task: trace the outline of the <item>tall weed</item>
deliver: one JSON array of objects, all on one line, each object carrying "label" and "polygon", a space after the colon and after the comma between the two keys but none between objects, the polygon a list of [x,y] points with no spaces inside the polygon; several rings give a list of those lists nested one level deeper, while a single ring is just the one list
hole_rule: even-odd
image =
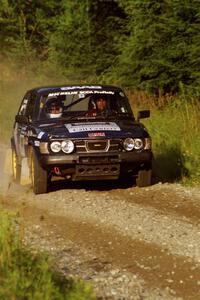
[{"label": "tall weed", "polygon": [[160,108],[154,105],[150,105],[152,114],[150,119],[145,121],[153,140],[153,149],[155,160],[155,169],[159,180],[172,182],[179,181],[183,183],[196,184],[200,184],[200,142],[199,138],[200,126],[199,120],[200,110],[200,104],[197,99],[191,97],[186,99],[185,97],[181,96],[172,99],[164,105],[160,106]]}]

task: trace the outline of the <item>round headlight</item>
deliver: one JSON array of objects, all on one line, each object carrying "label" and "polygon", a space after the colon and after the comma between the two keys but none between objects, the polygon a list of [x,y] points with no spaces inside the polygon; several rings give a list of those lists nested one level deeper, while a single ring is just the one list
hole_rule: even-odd
[{"label": "round headlight", "polygon": [[134,140],[131,138],[126,138],[123,143],[124,149],[127,151],[132,151],[134,148]]},{"label": "round headlight", "polygon": [[143,143],[142,139],[137,138],[135,139],[134,140],[135,144],[134,142],[134,148],[137,150],[139,150],[143,148]]},{"label": "round headlight", "polygon": [[74,143],[70,140],[65,140],[67,141],[63,141],[61,145],[62,151],[66,153],[70,153],[73,152],[74,148]]},{"label": "round headlight", "polygon": [[57,141],[55,141],[51,143],[50,146],[51,150],[55,153],[58,153],[61,149],[61,143]]}]

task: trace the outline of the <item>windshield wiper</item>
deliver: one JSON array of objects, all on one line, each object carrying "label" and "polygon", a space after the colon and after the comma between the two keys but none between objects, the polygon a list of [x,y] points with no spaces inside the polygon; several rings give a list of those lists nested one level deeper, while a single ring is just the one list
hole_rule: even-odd
[{"label": "windshield wiper", "polygon": [[127,118],[133,118],[133,115],[130,113],[115,112],[112,112],[106,115],[108,116],[106,117],[111,118],[115,118],[115,119],[119,117],[121,118],[121,117],[125,118],[129,117]]},{"label": "windshield wiper", "polygon": [[67,120],[71,121],[72,120],[77,120],[75,119],[79,120],[84,119],[88,119],[89,117],[85,115],[85,113],[86,112],[82,113],[72,116],[67,117]]}]

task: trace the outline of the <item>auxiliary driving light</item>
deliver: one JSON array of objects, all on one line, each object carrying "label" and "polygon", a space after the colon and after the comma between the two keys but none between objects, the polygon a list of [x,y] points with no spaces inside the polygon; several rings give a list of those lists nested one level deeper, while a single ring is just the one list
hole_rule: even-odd
[{"label": "auxiliary driving light", "polygon": [[66,140],[62,142],[61,145],[62,151],[66,153],[72,153],[74,149],[74,143],[70,140]]},{"label": "auxiliary driving light", "polygon": [[127,151],[132,151],[134,148],[134,140],[131,138],[126,138],[123,143],[124,149]]},{"label": "auxiliary driving light", "polygon": [[60,152],[61,148],[61,143],[57,141],[52,142],[50,145],[50,149],[51,147],[52,152],[56,153]]}]

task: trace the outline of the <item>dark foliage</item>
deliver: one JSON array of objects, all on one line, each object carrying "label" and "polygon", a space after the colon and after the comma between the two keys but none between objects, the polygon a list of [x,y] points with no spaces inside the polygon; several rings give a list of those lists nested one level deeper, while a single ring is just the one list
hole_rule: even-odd
[{"label": "dark foliage", "polygon": [[76,74],[73,79],[85,80],[90,79],[116,82],[122,85],[161,94],[180,92],[180,87],[188,88],[194,95],[199,94],[200,74],[200,54],[200,1],[194,0],[133,0],[77,0],[57,1],[53,0],[43,1],[20,0],[16,1],[10,0],[2,1],[0,7],[0,24],[1,28],[0,37],[1,54],[8,57],[12,57],[18,61],[31,63],[35,58],[44,61],[58,69],[64,74]]}]

